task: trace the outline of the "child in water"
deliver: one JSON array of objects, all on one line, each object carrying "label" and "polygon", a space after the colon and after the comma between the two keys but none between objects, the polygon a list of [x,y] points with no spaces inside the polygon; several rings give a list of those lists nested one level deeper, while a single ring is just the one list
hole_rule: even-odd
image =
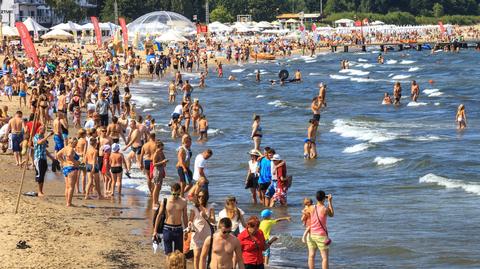
[{"label": "child in water", "polygon": [[457,128],[461,130],[465,128],[466,128],[466,117],[465,108],[464,104],[460,104],[457,110],[456,117],[456,121],[458,125],[458,127]]},{"label": "child in water", "polygon": [[[272,243],[278,239],[278,237],[274,236],[270,238],[270,232],[274,225],[281,221],[290,221],[292,217],[285,217],[274,219],[272,219],[273,213],[270,209],[266,209],[261,212],[261,216],[262,220],[260,223],[259,229],[263,232],[265,239],[268,244]],[[263,254],[264,258],[264,262],[267,266],[269,264],[270,252],[270,248],[266,249]]]},{"label": "child in water", "polygon": [[198,141],[204,141],[208,140],[208,122],[205,115],[202,115],[200,118],[198,123],[199,127],[199,131],[200,137],[199,135]]}]

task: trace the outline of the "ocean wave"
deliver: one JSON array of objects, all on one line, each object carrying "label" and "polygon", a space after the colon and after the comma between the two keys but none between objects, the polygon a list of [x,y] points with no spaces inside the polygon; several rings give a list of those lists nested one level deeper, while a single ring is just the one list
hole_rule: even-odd
[{"label": "ocean wave", "polygon": [[240,73],[246,70],[244,69],[234,69],[230,71],[233,73]]},{"label": "ocean wave", "polygon": [[351,75],[358,76],[364,76],[370,74],[370,72],[368,71],[364,71],[356,69],[343,69],[338,72],[340,73],[347,73]]},{"label": "ocean wave", "polygon": [[387,60],[386,63],[387,64],[389,65],[398,63],[398,61],[397,60],[389,59],[391,60]]},{"label": "ocean wave", "polygon": [[343,153],[357,153],[365,150],[369,148],[371,146],[367,143],[359,143],[361,144],[352,145],[354,146],[346,147],[343,151]]},{"label": "ocean wave", "polygon": [[379,166],[389,166],[397,163],[403,160],[404,159],[392,157],[376,157],[374,160],[375,163]]},{"label": "ocean wave", "polygon": [[394,80],[399,80],[406,79],[411,77],[411,75],[396,75],[391,78]]},{"label": "ocean wave", "polygon": [[415,62],[417,61],[409,60],[403,60],[399,63],[405,65],[416,63]]},{"label": "ocean wave", "polygon": [[210,128],[207,130],[207,134],[211,136],[220,135],[218,134],[223,134],[223,132],[219,129]]},{"label": "ocean wave", "polygon": [[412,107],[424,106],[428,104],[424,102],[412,102],[414,101],[410,102],[407,104],[407,106]]},{"label": "ocean wave", "polygon": [[442,93],[439,89],[424,89],[426,90],[421,91],[429,97],[437,97],[443,95],[443,91]]},{"label": "ocean wave", "polygon": [[167,82],[157,81],[139,81],[138,83],[139,85],[154,86],[159,87],[163,86],[167,86],[168,84]]},{"label": "ocean wave", "polygon": [[357,66],[360,66],[366,69],[375,66],[372,64],[360,64]]},{"label": "ocean wave", "polygon": [[147,108],[143,110],[144,113],[147,112],[156,110],[153,108]]},{"label": "ocean wave", "polygon": [[351,77],[350,79],[351,81],[360,82],[374,82],[379,80],[369,78],[365,78]]},{"label": "ocean wave", "polygon": [[360,58],[356,61],[361,62],[368,62],[368,60],[366,59]]},{"label": "ocean wave", "polygon": [[274,100],[276,101],[272,101],[267,104],[272,105],[276,107],[280,107],[282,108],[287,107],[288,102],[283,101],[279,100]]},{"label": "ocean wave", "polygon": [[263,95],[258,95],[254,98],[262,98],[266,96]]},{"label": "ocean wave", "polygon": [[305,60],[305,63],[312,63],[317,62],[317,60]]},{"label": "ocean wave", "polygon": [[319,72],[311,72],[313,73],[309,73],[309,76],[319,76],[323,74]]},{"label": "ocean wave", "polygon": [[417,67],[412,67],[408,69],[408,72],[414,72],[419,70],[421,68]]},{"label": "ocean wave", "polygon": [[430,183],[445,187],[445,188],[450,189],[456,189],[460,188],[469,193],[474,193],[472,194],[480,195],[480,184],[471,182],[467,182],[462,180],[451,179],[435,175],[436,174],[430,173],[418,179],[420,183]]},{"label": "ocean wave", "polygon": [[409,138],[412,140],[415,141],[436,141],[441,140],[441,137],[433,135],[430,135],[426,136],[421,136]]},{"label": "ocean wave", "polygon": [[137,107],[143,107],[150,106],[150,105],[152,102],[152,98],[143,96],[135,95],[133,95],[132,98]]},{"label": "ocean wave", "polygon": [[329,74],[330,78],[338,80],[342,80],[350,78],[349,76],[335,75],[330,75]]},{"label": "ocean wave", "polygon": [[341,119],[337,119],[333,121],[334,127],[329,131],[340,134],[343,137],[352,138],[363,141],[367,141],[371,143],[379,143],[388,141],[396,139],[399,136],[396,134],[388,133],[387,131],[381,128],[375,128],[369,122],[348,121]]}]

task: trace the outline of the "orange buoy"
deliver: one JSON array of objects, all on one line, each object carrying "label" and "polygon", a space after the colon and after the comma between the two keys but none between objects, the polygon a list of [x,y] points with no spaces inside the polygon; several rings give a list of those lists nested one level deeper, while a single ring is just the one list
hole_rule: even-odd
[{"label": "orange buoy", "polygon": [[429,82],[431,84],[435,83],[433,82],[435,81],[430,79]]}]

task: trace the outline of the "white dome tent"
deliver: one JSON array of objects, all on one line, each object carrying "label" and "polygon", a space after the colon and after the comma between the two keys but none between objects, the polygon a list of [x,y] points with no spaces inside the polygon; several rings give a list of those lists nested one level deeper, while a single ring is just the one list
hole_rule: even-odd
[{"label": "white dome tent", "polygon": [[43,31],[43,32],[48,30],[48,28],[44,27],[36,22],[35,20],[30,17],[29,17],[24,21],[23,22],[24,24],[28,30],[29,31]]},{"label": "white dome tent", "polygon": [[157,35],[162,34],[170,30],[174,30],[184,35],[188,34],[196,30],[195,25],[188,19],[182,15],[173,12],[165,11],[156,11],[143,15],[127,25],[128,32],[130,36],[134,37],[136,32],[140,36],[138,37],[143,38],[147,35]]}]

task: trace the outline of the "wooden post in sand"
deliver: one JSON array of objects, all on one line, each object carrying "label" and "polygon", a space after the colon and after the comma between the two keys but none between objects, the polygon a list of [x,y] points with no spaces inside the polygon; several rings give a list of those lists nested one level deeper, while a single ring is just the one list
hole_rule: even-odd
[{"label": "wooden post in sand", "polygon": [[15,210],[15,214],[17,214],[22,190],[27,166],[28,166],[28,162],[30,155],[30,145],[32,141],[33,137],[33,135],[36,125],[37,120],[37,116],[39,113],[38,109],[39,109],[40,100],[37,100],[37,105],[35,110],[33,122],[32,127],[30,131],[30,134],[29,139],[27,145],[27,159],[24,166],[21,179],[21,183],[19,187],[16,204]]}]

